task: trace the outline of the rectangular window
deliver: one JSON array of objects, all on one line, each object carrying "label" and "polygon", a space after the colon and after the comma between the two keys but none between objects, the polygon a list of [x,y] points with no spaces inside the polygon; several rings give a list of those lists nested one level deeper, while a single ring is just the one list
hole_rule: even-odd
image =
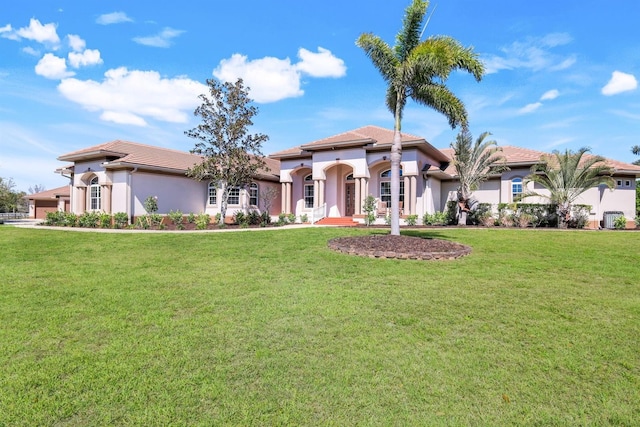
[{"label": "rectangular window", "polygon": [[631,185],[631,181],[629,180],[625,180],[625,187],[630,187]]},{"label": "rectangular window", "polygon": [[240,190],[238,187],[234,187],[229,189],[228,204],[231,205],[239,205],[240,203],[239,199],[240,197]]},{"label": "rectangular window", "polygon": [[216,205],[217,203],[217,190],[214,186],[210,185],[209,188],[208,194],[209,202],[210,205]]},{"label": "rectangular window", "polygon": [[100,210],[101,208],[100,191],[100,187],[97,185],[92,185],[90,189],[90,209],[93,210]]},{"label": "rectangular window", "polygon": [[258,188],[257,184],[252,184],[249,188],[249,204],[252,206],[258,206]]},{"label": "rectangular window", "polygon": [[[385,202],[387,207],[391,207],[391,185],[390,181],[384,181],[380,183],[380,197],[381,201]],[[404,203],[404,181],[400,181],[400,202]]]},{"label": "rectangular window", "polygon": [[314,206],[314,186],[312,185],[308,185],[308,184],[304,186],[304,192],[305,208],[313,208]]}]

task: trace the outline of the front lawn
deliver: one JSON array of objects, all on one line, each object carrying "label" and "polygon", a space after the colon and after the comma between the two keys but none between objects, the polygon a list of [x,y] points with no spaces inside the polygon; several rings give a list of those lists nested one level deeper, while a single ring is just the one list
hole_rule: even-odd
[{"label": "front lawn", "polygon": [[631,232],[486,229],[440,229],[406,230],[407,234],[452,240],[473,247],[472,254],[455,261],[379,260],[330,252],[326,242],[333,237],[365,234],[381,230],[316,228],[194,234],[179,233],[111,234],[1,227],[0,237],[0,425],[66,425],[488,425],[638,425],[640,419],[640,234]]}]

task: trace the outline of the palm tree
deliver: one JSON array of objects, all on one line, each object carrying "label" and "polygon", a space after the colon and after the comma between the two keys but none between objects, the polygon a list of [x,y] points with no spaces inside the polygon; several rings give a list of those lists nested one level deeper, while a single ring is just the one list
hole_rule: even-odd
[{"label": "palm tree", "polygon": [[537,183],[549,191],[549,195],[543,194],[533,191],[524,192],[523,197],[535,196],[544,198],[557,205],[558,227],[565,228],[570,217],[573,204],[579,196],[589,189],[604,184],[611,189],[615,187],[615,182],[611,176],[614,170],[606,164],[606,158],[599,156],[585,156],[591,149],[584,147],[575,152],[568,149],[563,152],[554,150],[552,155],[544,156],[541,163],[534,165],[531,169],[531,174],[525,178],[525,185],[529,182]]},{"label": "palm tree", "polygon": [[456,141],[451,143],[451,147],[454,151],[453,163],[459,180],[458,197],[458,225],[466,225],[468,211],[473,209],[475,204],[472,200],[473,191],[478,190],[480,183],[486,181],[493,173],[500,173],[509,169],[505,164],[506,160],[502,154],[502,150],[494,140],[484,140],[491,135],[488,131],[483,133],[476,139],[475,145],[472,140],[472,134],[464,127],[457,136]]},{"label": "palm tree", "polygon": [[[399,171],[402,154],[401,129],[402,114],[408,98],[420,104],[432,108],[446,116],[452,129],[458,125],[467,126],[467,114],[463,103],[444,84],[452,71],[460,69],[471,73],[478,82],[484,74],[484,66],[471,47],[465,48],[455,39],[445,36],[432,36],[421,42],[421,27],[429,2],[425,0],[414,0],[406,10],[402,28],[396,37],[396,45],[392,48],[379,37],[369,33],[361,34],[355,44],[363,49],[387,83],[386,104],[394,116],[394,136],[390,154],[391,166],[391,206],[398,206],[400,185]],[[391,218],[391,235],[399,235],[399,213],[397,209],[392,209]]]},{"label": "palm tree", "polygon": [[[640,145],[634,145],[631,150],[634,155],[639,156],[640,154]],[[632,162],[632,164],[640,166],[640,160],[635,160],[637,161]]]}]

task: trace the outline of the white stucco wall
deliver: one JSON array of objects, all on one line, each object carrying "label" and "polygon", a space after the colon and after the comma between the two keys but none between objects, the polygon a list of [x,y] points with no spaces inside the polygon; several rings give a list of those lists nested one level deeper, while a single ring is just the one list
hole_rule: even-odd
[{"label": "white stucco wall", "polygon": [[[179,210],[186,214],[191,212],[196,214],[204,212],[207,195],[207,184],[204,182],[199,182],[187,177],[164,175],[141,172],[137,171],[131,175],[131,183],[132,215],[136,216],[145,215],[144,202],[148,196],[158,196],[158,213],[163,214],[167,214],[172,210]],[[118,194],[118,198],[127,196],[122,194]]]}]

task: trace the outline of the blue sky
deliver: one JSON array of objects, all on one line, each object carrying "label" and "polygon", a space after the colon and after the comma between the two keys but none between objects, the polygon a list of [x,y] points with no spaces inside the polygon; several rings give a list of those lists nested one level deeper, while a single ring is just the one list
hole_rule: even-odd
[{"label": "blue sky", "polygon": [[[68,183],[53,171],[64,164],[55,160],[61,154],[116,139],[126,140],[188,151],[196,142],[183,134],[199,122],[193,113],[208,77],[234,81],[243,76],[260,111],[253,130],[270,136],[262,151],[267,154],[369,124],[393,128],[393,118],[384,105],[385,85],[379,74],[354,41],[362,32],[373,32],[393,44],[409,0],[360,0],[311,2],[280,0],[150,2],[145,0],[127,1],[25,0],[0,8],[0,177],[13,179],[20,191],[38,184],[50,189]],[[430,2],[433,13],[424,36],[441,34],[453,36],[466,46],[473,46],[488,70],[480,84],[466,73],[454,73],[446,83],[465,103],[474,137],[487,130],[500,145],[513,145],[545,151],[591,147],[593,153],[629,162],[637,159],[629,150],[640,141],[640,40],[640,2],[630,0],[590,1],[443,0]],[[451,130],[443,116],[411,103],[404,112],[403,131],[423,136],[437,148],[447,148],[459,129]]]}]

